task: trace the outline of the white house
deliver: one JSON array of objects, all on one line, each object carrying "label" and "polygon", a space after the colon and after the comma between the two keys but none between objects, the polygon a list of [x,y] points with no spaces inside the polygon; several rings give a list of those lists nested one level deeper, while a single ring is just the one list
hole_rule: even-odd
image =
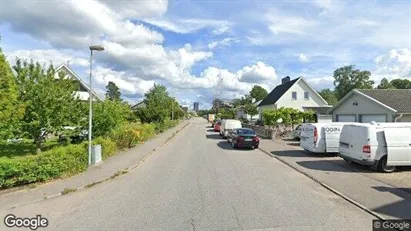
[{"label": "white house", "polygon": [[282,107],[293,108],[303,111],[310,109],[315,111],[317,115],[318,122],[329,121],[331,120],[331,115],[327,115],[327,113],[323,113],[324,111],[328,111],[331,107],[305,79],[301,77],[291,80],[289,76],[282,79],[282,83],[274,88],[258,105],[261,116],[262,111],[266,109],[277,109]]},{"label": "white house", "polygon": [[342,122],[368,122],[372,121],[379,122],[411,122],[411,89],[354,89],[339,101],[329,112],[333,117],[333,121]]},{"label": "white house", "polygon": [[[59,77],[59,73],[62,72],[66,73],[66,78],[72,79],[79,82],[79,88],[75,93],[74,91],[74,96],[76,97],[78,96],[80,100],[88,101],[89,99],[89,92],[90,90],[89,85],[86,84],[70,67],[64,63],[63,63],[54,70],[56,70],[55,77],[57,80]],[[102,101],[102,98],[94,91],[92,91],[93,101]]]}]

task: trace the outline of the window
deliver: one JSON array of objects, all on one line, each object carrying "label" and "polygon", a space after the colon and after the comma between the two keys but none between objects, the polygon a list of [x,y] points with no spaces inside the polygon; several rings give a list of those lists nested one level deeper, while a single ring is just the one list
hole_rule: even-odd
[{"label": "window", "polygon": [[304,92],[304,97],[305,99],[309,99],[309,92]]},{"label": "window", "polygon": [[293,100],[297,100],[297,92],[292,92],[292,98]]}]

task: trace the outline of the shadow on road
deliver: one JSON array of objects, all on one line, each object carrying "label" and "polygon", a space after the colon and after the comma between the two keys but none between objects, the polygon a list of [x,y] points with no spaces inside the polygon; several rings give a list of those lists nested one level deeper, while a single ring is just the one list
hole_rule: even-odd
[{"label": "shadow on road", "polygon": [[300,146],[300,143],[298,142],[289,142],[285,144],[288,144],[286,145],[295,146]]},{"label": "shadow on road", "polygon": [[286,150],[282,151],[274,151],[271,153],[277,156],[292,157],[314,157],[323,158],[336,156],[336,154],[330,154],[318,153],[314,153],[306,151],[300,150]]},{"label": "shadow on road", "polygon": [[207,129],[207,132],[215,132],[214,129]]},{"label": "shadow on road", "polygon": [[224,138],[221,136],[217,133],[218,134],[207,134],[206,137],[208,139],[216,139],[220,140]]},{"label": "shadow on road", "polygon": [[370,167],[356,164],[353,163],[351,164],[346,163],[344,160],[337,159],[335,160],[325,160],[305,161],[301,161],[295,162],[299,165],[305,168],[315,170],[325,171],[342,172],[371,172],[373,171]]},{"label": "shadow on road", "polygon": [[394,203],[393,203],[382,206],[372,209],[374,211],[383,214],[404,219],[411,219],[411,214],[409,211],[411,207],[411,195],[409,192],[411,189],[409,188],[396,188],[381,186],[375,186],[377,187],[372,187],[376,190],[382,192],[389,192],[399,197],[403,198],[404,199]]},{"label": "shadow on road", "polygon": [[245,151],[249,151],[252,149],[246,148],[239,148],[233,149],[231,145],[231,143],[229,143],[226,141],[219,141],[221,142],[217,143],[217,146],[223,149],[228,150],[234,150]]}]

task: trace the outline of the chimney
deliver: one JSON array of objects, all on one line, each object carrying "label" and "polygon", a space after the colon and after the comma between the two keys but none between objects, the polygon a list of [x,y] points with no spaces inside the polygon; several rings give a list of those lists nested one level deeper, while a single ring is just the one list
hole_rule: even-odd
[{"label": "chimney", "polygon": [[282,84],[284,84],[288,82],[290,82],[290,78],[291,77],[287,76],[286,77],[282,79]]}]

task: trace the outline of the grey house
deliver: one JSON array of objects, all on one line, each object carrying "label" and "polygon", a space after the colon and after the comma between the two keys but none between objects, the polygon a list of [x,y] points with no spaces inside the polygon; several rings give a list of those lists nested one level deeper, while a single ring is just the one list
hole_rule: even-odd
[{"label": "grey house", "polygon": [[405,89],[376,89],[370,90],[358,89],[354,89],[338,102],[329,112],[332,116],[334,122],[364,122],[364,123],[373,121],[378,122],[411,122],[411,90]]}]

